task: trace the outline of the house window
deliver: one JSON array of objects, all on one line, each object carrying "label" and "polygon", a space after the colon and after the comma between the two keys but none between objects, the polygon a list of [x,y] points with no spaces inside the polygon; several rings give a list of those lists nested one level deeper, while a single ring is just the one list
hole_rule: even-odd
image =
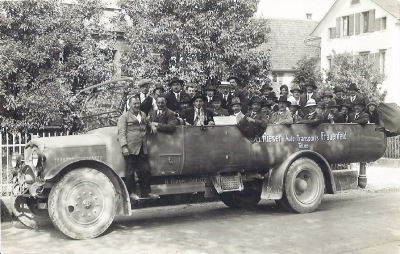
[{"label": "house window", "polygon": [[359,52],[360,57],[366,60],[370,59],[369,58],[369,51],[365,51],[363,52]]},{"label": "house window", "polygon": [[329,57],[327,57],[328,63],[328,69],[331,70],[332,68],[332,59],[329,55]]},{"label": "house window", "polygon": [[363,12],[362,15],[362,31],[363,33],[367,33],[369,30],[369,12]]},{"label": "house window", "polygon": [[272,80],[273,82],[277,82],[277,75],[275,74],[272,75]]},{"label": "house window", "polygon": [[382,17],[381,20],[381,30],[385,30],[386,28],[386,17]]},{"label": "house window", "polygon": [[312,13],[306,13],[306,16],[307,20],[311,20],[312,18]]},{"label": "house window", "polygon": [[349,34],[349,18],[347,15],[346,17],[342,17],[342,31],[343,36],[348,36]]},{"label": "house window", "polygon": [[352,0],[351,3],[351,5],[359,4],[360,2],[360,0]]},{"label": "house window", "polygon": [[381,50],[379,53],[379,67],[380,73],[384,74],[385,72],[385,64],[386,54],[386,50]]}]

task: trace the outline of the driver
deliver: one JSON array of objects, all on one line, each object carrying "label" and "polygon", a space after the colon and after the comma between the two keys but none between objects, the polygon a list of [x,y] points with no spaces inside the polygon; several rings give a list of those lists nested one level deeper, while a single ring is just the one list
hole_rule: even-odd
[{"label": "driver", "polygon": [[[139,97],[131,97],[129,100],[129,110],[124,112],[119,118],[117,123],[118,131],[118,140],[121,146],[122,154],[124,155],[126,166],[126,186],[131,199],[138,200],[139,198],[138,194],[143,198],[156,198],[159,196],[151,193],[150,180],[151,170],[147,154],[146,136],[147,126],[146,114],[139,110],[141,104]],[[136,189],[137,185],[135,177],[135,172],[139,180],[139,188]]]}]

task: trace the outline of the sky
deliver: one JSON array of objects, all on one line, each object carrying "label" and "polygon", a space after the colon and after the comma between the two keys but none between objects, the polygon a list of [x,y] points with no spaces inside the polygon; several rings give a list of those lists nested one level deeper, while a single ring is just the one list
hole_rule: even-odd
[{"label": "sky", "polygon": [[273,18],[298,19],[306,19],[306,13],[312,13],[312,20],[316,21],[320,21],[324,16],[336,0],[260,0],[259,6],[257,11],[255,15],[256,17]]}]

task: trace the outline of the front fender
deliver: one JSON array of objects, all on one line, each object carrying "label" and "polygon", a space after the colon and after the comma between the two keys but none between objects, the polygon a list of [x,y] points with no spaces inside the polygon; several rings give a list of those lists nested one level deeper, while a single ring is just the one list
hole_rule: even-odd
[{"label": "front fender", "polygon": [[269,170],[268,178],[265,179],[263,185],[261,199],[281,199],[283,194],[285,176],[288,169],[293,162],[298,159],[304,157],[314,160],[320,167],[323,173],[325,182],[326,192],[330,194],[336,193],[336,186],[334,181],[332,172],[329,164],[325,159],[325,158],[318,153],[310,150],[306,150],[304,151],[300,151],[289,156],[283,163],[276,167]]},{"label": "front fender", "polygon": [[131,205],[128,192],[126,186],[123,181],[108,165],[103,162],[97,160],[79,159],[77,158],[64,162],[49,170],[44,177],[45,181],[55,181],[56,178],[65,174],[71,170],[82,167],[88,167],[93,168],[105,174],[110,180],[113,184],[117,193],[118,198],[117,201],[117,215],[131,215]]}]

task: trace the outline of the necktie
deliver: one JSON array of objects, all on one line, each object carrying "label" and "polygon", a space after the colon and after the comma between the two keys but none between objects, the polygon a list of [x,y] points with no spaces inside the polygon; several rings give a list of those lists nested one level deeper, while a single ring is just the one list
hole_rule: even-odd
[{"label": "necktie", "polygon": [[179,102],[180,100],[180,96],[179,92],[176,96],[177,101]]},{"label": "necktie", "polygon": [[161,116],[162,112],[161,110],[158,110],[158,115],[157,113],[158,117]]},{"label": "necktie", "polygon": [[355,116],[355,120],[358,119],[359,115],[360,114],[356,114]]},{"label": "necktie", "polygon": [[251,113],[251,118],[254,118],[256,115],[256,113],[254,112]]}]

